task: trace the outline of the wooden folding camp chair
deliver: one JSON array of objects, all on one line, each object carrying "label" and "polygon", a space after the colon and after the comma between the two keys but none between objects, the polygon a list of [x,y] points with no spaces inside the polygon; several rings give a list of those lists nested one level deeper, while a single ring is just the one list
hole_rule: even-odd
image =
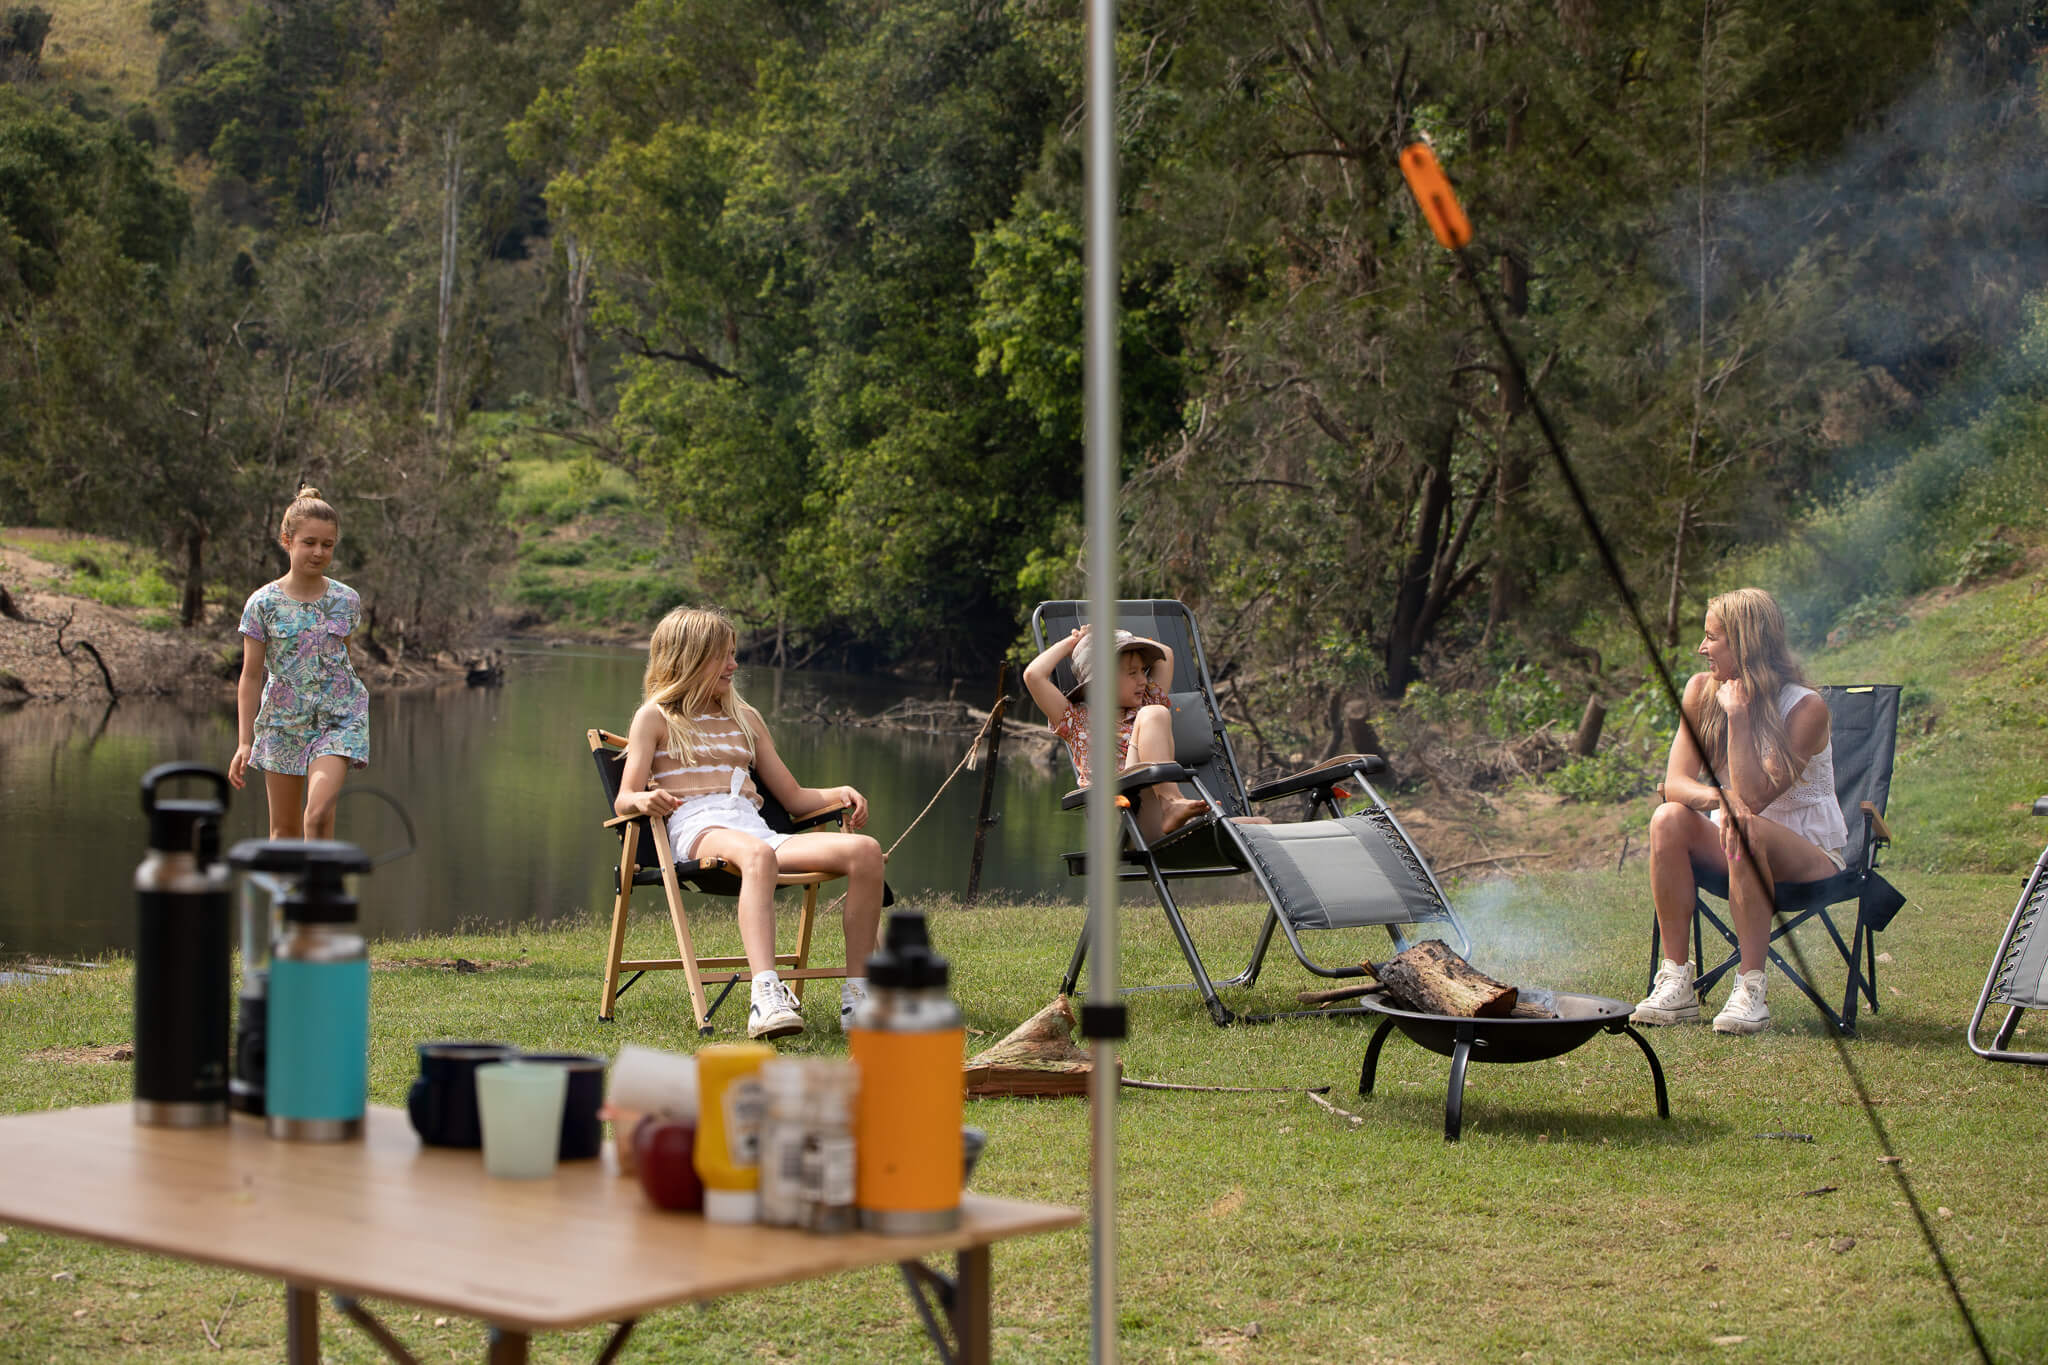
[{"label": "wooden folding camp chair", "polygon": [[[600,1022],[612,1022],[617,1000],[648,971],[681,970],[686,977],[696,1029],[701,1036],[711,1035],[711,1017],[740,981],[752,977],[744,956],[699,957],[694,949],[682,892],[685,886],[704,895],[730,897],[739,894],[741,880],[736,867],[719,857],[676,861],[665,829],[645,816],[613,816],[602,823],[621,837],[620,857],[614,877],[615,896],[599,1016]],[[848,968],[809,966],[818,888],[841,874],[815,872],[779,874],[777,887],[803,886],[804,896],[795,952],[775,955],[774,966],[800,1003],[806,979],[848,977]],[[633,887],[662,886],[678,947],[678,957],[624,960],[622,954]],[[607,814],[614,810],[624,771],[626,738],[597,728],[585,732],[602,787]],[[762,816],[771,829],[791,834],[842,819],[849,806],[839,805],[793,817],[755,778],[763,799]],[[708,1000],[706,980],[725,977],[716,1000]],[[656,862],[647,862],[650,845]],[[634,974],[619,984],[622,972]]]}]

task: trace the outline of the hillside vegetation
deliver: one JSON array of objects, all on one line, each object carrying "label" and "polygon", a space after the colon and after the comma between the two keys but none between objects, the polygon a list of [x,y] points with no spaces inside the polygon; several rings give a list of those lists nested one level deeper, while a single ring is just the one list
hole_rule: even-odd
[{"label": "hillside vegetation", "polygon": [[[942,675],[985,674],[1034,602],[1080,586],[1083,27],[1073,7],[943,0],[595,0],[572,6],[456,0],[13,0],[0,45],[0,501],[10,522],[154,543],[189,630],[272,571],[275,515],[302,479],[343,508],[373,637],[392,653],[427,654],[498,622],[627,635],[673,598],[717,601],[800,657]],[[1675,644],[1727,570],[1804,523],[1818,570],[1787,559],[1781,579],[1834,583],[1794,607],[1826,629],[1872,592],[1893,600],[1928,589],[1918,545],[1871,571],[1867,528],[1815,520],[1942,441],[2031,444],[2030,418],[1984,427],[1984,404],[2027,377],[2033,299],[2048,283],[2033,10],[1798,0],[1762,23],[1742,9],[1517,1],[1473,10],[1341,0],[1244,15],[1231,5],[1135,4],[1121,21],[1123,583],[1197,606],[1220,671],[1259,680],[1274,752],[1327,747],[1331,717],[1524,667],[1564,676],[1610,627],[1609,592],[1542,459],[1531,405],[1539,397],[1564,433],[1662,637]],[[1393,166],[1400,146],[1430,141],[1478,227],[1465,273],[1434,244]],[[1498,364],[1475,284],[1527,355],[1530,391]],[[1989,503],[1958,511],[1993,567],[2005,514]]]}]

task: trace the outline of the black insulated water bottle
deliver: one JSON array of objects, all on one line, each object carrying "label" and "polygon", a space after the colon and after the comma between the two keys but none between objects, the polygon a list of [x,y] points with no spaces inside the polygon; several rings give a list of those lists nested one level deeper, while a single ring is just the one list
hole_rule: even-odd
[{"label": "black insulated water bottle", "polygon": [[[224,773],[196,763],[167,763],[151,769],[141,780],[142,807],[149,821],[149,849],[135,876],[139,907],[134,996],[134,1115],[138,1124],[173,1127],[225,1124],[228,1114],[231,983],[229,870],[220,857],[220,828],[230,788]],[[217,800],[158,800],[158,786],[183,777],[211,781]]]}]

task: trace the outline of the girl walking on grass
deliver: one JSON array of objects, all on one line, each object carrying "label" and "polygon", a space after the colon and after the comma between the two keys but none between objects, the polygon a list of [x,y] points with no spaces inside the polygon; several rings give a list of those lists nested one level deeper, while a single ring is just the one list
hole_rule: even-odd
[{"label": "girl walking on grass", "polygon": [[[641,704],[630,726],[616,814],[662,818],[677,861],[718,857],[737,867],[742,878],[736,913],[744,952],[753,975],[748,1031],[750,1038],[772,1038],[803,1032],[804,1026],[796,1001],[775,970],[774,896],[778,872],[829,872],[849,880],[844,903],[845,960],[850,969],[865,961],[874,948],[884,889],[882,848],[871,836],[815,830],[786,835],[771,830],[759,813],[762,801],[753,776],[793,815],[837,805],[849,806],[845,826],[858,831],[868,820],[867,799],[851,785],[816,789],[801,786],[780,757],[763,719],[734,689],[737,635],[730,621],[718,611],[678,607],[662,619],[651,637]],[[842,981],[840,1018],[843,1029],[866,991],[863,977]]]},{"label": "girl walking on grass", "polygon": [[244,639],[243,669],[238,687],[238,747],[229,766],[229,781],[239,790],[250,766],[264,771],[271,838],[332,838],[336,805],[348,769],[366,767],[369,754],[368,695],[351,664],[346,645],[361,618],[361,602],[355,590],[325,576],[339,538],[338,514],[313,486],[302,486],[284,513],[278,538],[291,563],[287,574],[257,589],[246,602],[239,629]]}]

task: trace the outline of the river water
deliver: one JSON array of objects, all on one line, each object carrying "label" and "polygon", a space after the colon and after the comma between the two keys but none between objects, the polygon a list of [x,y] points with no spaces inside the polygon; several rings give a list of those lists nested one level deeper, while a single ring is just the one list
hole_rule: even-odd
[{"label": "river water", "polygon": [[[349,789],[373,785],[396,796],[412,814],[420,846],[359,883],[365,933],[386,938],[478,925],[548,922],[606,910],[617,847],[588,750],[587,728],[624,729],[638,698],[644,652],[623,648],[514,646],[501,689],[442,688],[372,696],[372,763],[349,778]],[[133,947],[135,903],[130,879],[147,843],[137,783],[149,766],[180,758],[225,766],[234,748],[234,705],[229,701],[197,711],[153,701],[126,701],[109,711],[98,705],[33,705],[0,714],[0,957],[80,958]],[[964,752],[970,736],[805,722],[810,709],[875,714],[907,696],[942,697],[945,690],[821,672],[742,668],[737,685],[768,717],[778,748],[799,780],[816,787],[851,782],[871,800],[870,832],[887,848],[919,814]],[[1032,760],[1033,746],[1015,744],[1000,762],[981,881],[983,896],[1081,898],[1082,881],[1066,877],[1058,853],[1083,841],[1081,816],[1057,809],[1067,767]],[[965,891],[981,774],[963,772],[892,857],[888,874],[900,897]],[[402,844],[403,829],[380,801],[345,795],[336,834],[376,853]],[[227,842],[268,832],[260,774],[233,797],[224,832]],[[634,901],[643,911],[659,906],[659,889],[642,889]],[[203,784],[179,783],[169,795],[198,794]]]}]

